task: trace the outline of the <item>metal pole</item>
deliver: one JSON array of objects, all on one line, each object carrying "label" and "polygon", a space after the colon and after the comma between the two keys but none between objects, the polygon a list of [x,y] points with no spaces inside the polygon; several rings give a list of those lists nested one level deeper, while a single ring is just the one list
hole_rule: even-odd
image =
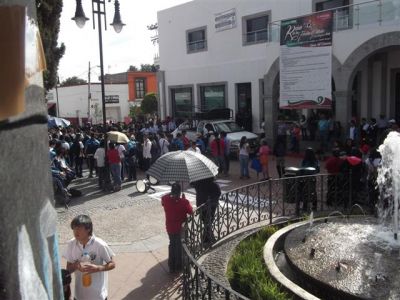
[{"label": "metal pole", "polygon": [[[103,124],[103,129],[105,134],[106,132],[106,108],[105,97],[104,76],[103,55],[102,35],[100,5],[100,1],[96,1],[97,3],[97,11],[98,25],[99,41],[99,45],[100,65],[100,70],[101,90],[102,104]],[[107,145],[105,145],[105,150],[107,153]]]},{"label": "metal pole", "polygon": [[58,82],[59,80],[57,76],[57,80],[55,88],[56,92],[56,96],[57,110],[57,117],[60,117],[59,108],[59,104],[58,89]]},{"label": "metal pole", "polygon": [[89,60],[88,67],[88,105],[87,118],[87,122],[91,121],[90,120],[90,113],[91,91],[91,85],[90,87],[91,81],[91,75],[90,71],[91,72],[90,62]]},{"label": "metal pole", "polygon": [[[100,0],[92,0],[92,9],[95,1],[97,5],[97,13],[93,9],[93,14],[97,14],[98,23],[99,43],[100,67],[101,92],[102,105],[103,123],[104,140],[105,158],[105,183],[106,189],[109,189],[111,185],[111,181],[107,156],[108,145],[107,140],[106,112],[105,94],[104,77],[103,53],[102,36],[102,31],[101,16],[103,13],[105,18],[105,12],[104,1]],[[100,7],[101,4],[103,4],[104,12],[101,12]],[[106,25],[106,20],[105,23]]]}]

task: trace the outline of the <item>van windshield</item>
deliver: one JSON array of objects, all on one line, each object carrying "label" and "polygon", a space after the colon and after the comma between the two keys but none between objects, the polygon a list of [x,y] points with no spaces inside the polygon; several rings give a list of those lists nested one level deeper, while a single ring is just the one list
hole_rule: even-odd
[{"label": "van windshield", "polygon": [[232,122],[223,122],[214,124],[216,128],[217,132],[219,132],[219,133],[223,131],[227,133],[234,132],[239,132],[244,130],[238,126],[235,122],[231,121]]}]

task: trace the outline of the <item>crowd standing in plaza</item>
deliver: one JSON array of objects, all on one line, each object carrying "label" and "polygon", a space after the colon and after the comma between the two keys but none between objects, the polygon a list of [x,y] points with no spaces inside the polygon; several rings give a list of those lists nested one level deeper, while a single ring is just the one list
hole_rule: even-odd
[{"label": "crowd standing in plaza", "polygon": [[[98,188],[106,192],[119,191],[123,181],[133,181],[137,179],[137,168],[146,171],[161,156],[171,151],[191,151],[206,155],[215,162],[219,169],[219,176],[228,177],[230,169],[231,147],[226,132],[219,133],[210,131],[198,132],[194,141],[189,140],[185,130],[177,133],[173,136],[172,132],[179,125],[171,117],[162,122],[156,118],[143,122],[108,124],[106,130],[100,125],[71,126],[67,128],[49,128],[49,156],[55,191],[67,198],[71,197],[74,191],[68,187],[73,180],[83,176],[83,166],[88,167],[89,178],[98,177]],[[377,173],[381,158],[377,148],[390,131],[400,131],[395,120],[387,120],[383,114],[378,119],[354,118],[349,121],[346,133],[339,121],[335,121],[326,113],[317,113],[311,112],[308,117],[301,115],[298,122],[287,122],[283,117],[278,118],[275,138],[270,148],[264,134],[260,134],[260,147],[252,154],[246,137],[242,136],[237,152],[239,164],[240,181],[250,178],[249,166],[257,159],[262,180],[270,179],[271,160],[275,162],[278,177],[286,176],[286,157],[291,153],[299,155],[302,144],[306,142],[313,147],[306,147],[301,163],[298,167],[314,170],[314,174],[319,173],[323,162],[328,175],[327,204],[347,206],[348,198],[344,197],[349,190],[348,180],[351,175],[353,203],[368,205],[373,211],[378,200],[379,192],[376,185]],[[70,224],[75,236],[69,243],[64,256],[67,260],[67,270],[76,273],[75,294],[76,299],[105,299],[107,295],[107,277],[104,271],[112,270],[115,266],[113,259],[115,255],[105,242],[94,236],[90,217],[81,215],[75,218]],[[183,193],[179,184],[174,183],[170,193],[161,198],[166,217],[166,229],[170,239],[168,264],[171,273],[181,272],[182,266],[181,232],[182,224],[188,215],[193,213],[193,209]],[[196,191],[196,207],[204,207],[200,218],[204,224],[203,243],[212,243],[214,239],[212,226],[221,191],[214,178],[191,183]],[[109,131],[120,131],[128,137],[126,144],[108,140],[106,152],[105,135]],[[91,288],[84,287],[83,274],[91,274]],[[84,257],[89,250],[89,259]],[[311,205],[316,206],[316,198]],[[308,209],[305,201],[303,209]]]}]

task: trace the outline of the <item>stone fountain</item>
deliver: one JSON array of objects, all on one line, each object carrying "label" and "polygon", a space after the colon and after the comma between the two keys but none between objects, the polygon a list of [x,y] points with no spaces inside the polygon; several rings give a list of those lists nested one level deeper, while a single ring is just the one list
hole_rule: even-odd
[{"label": "stone fountain", "polygon": [[271,274],[286,287],[299,297],[306,299],[400,299],[400,243],[397,239],[398,233],[398,204],[400,193],[400,134],[396,132],[391,132],[379,148],[382,158],[382,163],[379,169],[378,182],[380,189],[380,198],[378,207],[379,218],[362,216],[352,217],[333,217],[318,219],[314,219],[312,227],[310,222],[303,222],[291,225],[277,232],[267,243],[264,249],[264,257]]}]

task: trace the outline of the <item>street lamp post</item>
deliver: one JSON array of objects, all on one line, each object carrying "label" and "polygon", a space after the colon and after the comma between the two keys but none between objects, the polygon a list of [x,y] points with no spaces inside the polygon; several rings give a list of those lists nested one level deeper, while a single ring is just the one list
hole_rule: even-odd
[{"label": "street lamp post", "polygon": [[[92,0],[92,5],[93,27],[95,30],[95,15],[97,15],[99,42],[100,68],[101,91],[103,116],[103,125],[104,133],[106,133],[106,107],[105,98],[104,75],[103,55],[102,32],[102,22],[101,17],[104,16],[104,27],[107,31],[106,17],[106,13],[105,4],[106,0]],[[76,9],[75,16],[72,18],[76,23],[78,27],[83,28],[87,20],[89,20],[85,15],[82,5],[82,0],[76,0]],[[118,34],[122,29],[125,24],[121,22],[120,9],[120,5],[118,0],[114,1],[115,8],[115,12],[113,22],[109,25],[112,25]],[[111,0],[107,1],[111,3]],[[107,149],[107,146],[104,148]]]},{"label": "street lamp post", "polygon": [[[107,154],[107,140],[106,107],[105,98],[104,75],[103,55],[102,32],[102,15],[104,18],[104,29],[107,30],[106,17],[106,13],[105,4],[106,0],[92,0],[92,7],[93,29],[96,29],[95,22],[95,15],[97,15],[97,26],[99,38],[100,73],[101,87],[102,110],[103,118],[104,144],[105,150],[105,154]],[[82,5],[82,0],[76,0],[76,9],[75,16],[72,18],[76,23],[79,28],[83,28],[87,20],[89,20],[85,15]],[[118,33],[120,32],[125,24],[121,22],[120,9],[120,5],[118,0],[115,0],[114,3],[115,8],[115,12],[113,22],[109,25],[113,26],[114,30]],[[107,175],[106,180],[108,185],[109,179],[109,175]],[[106,164],[107,174],[109,174],[108,170],[108,166]],[[111,0],[107,1],[111,3]]]}]

